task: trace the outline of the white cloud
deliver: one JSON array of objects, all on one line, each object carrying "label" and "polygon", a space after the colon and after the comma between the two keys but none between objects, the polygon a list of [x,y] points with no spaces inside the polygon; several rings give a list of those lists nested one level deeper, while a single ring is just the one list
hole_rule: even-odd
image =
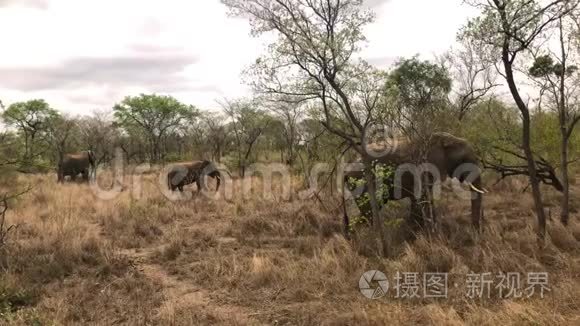
[{"label": "white cloud", "polygon": [[24,7],[29,7],[41,9],[44,9],[48,7],[48,0],[0,0],[0,8],[3,7],[10,7],[8,6],[17,7],[15,6]]},{"label": "white cloud", "polygon": [[394,0],[387,2],[376,10],[377,16],[375,23],[367,28],[368,47],[363,51],[363,56],[370,58],[385,58],[408,57],[418,54],[429,57],[434,54],[440,54],[448,50],[455,42],[457,33],[460,27],[466,23],[467,19],[475,13],[474,9],[462,4],[463,0],[445,0],[441,1],[419,0]]},{"label": "white cloud", "polygon": [[[93,1],[63,0],[0,0],[0,38],[3,44],[0,66],[0,95],[5,104],[35,98],[44,98],[56,108],[70,112],[81,113],[97,108],[109,108],[124,96],[142,92],[170,93],[183,101],[204,108],[216,107],[214,99],[247,95],[247,88],[241,83],[240,72],[259,56],[263,49],[264,42],[249,36],[249,26],[245,20],[229,18],[220,0],[168,1],[109,0]],[[377,11],[377,22],[368,28],[369,43],[361,55],[378,66],[386,67],[398,57],[442,52],[453,44],[458,27],[464,22],[470,10],[460,6],[462,0],[367,0],[366,4]]]}]

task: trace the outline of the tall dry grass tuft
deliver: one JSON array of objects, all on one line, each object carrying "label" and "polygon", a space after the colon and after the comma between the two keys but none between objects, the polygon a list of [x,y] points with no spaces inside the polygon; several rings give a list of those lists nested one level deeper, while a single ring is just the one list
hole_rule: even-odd
[{"label": "tall dry grass tuft", "polygon": [[560,223],[559,221],[554,221],[548,229],[548,233],[550,237],[552,244],[560,250],[566,252],[571,252],[580,250],[580,246],[577,239],[574,235],[574,228],[568,228]]},{"label": "tall dry grass tuft", "polygon": [[[123,191],[112,200],[101,200],[84,184],[56,184],[55,175],[27,176],[20,181],[35,185],[32,192],[18,202],[7,218],[20,225],[0,258],[0,324],[145,324],[178,325],[204,324],[251,325],[273,324],[286,325],[380,325],[391,324],[416,325],[574,324],[580,311],[580,285],[577,280],[580,270],[580,224],[576,213],[570,226],[565,227],[554,221],[549,222],[549,240],[541,250],[537,245],[531,203],[516,184],[499,183],[485,199],[485,231],[481,235],[469,230],[469,203],[445,194],[437,203],[440,222],[437,233],[424,232],[409,238],[405,224],[389,224],[389,258],[378,257],[370,240],[372,229],[365,226],[357,227],[351,241],[343,237],[339,199],[328,197],[299,200],[296,186],[287,197],[278,184],[265,197],[261,194],[264,184],[257,176],[252,179],[252,190],[244,196],[241,181],[236,179],[213,200],[197,193],[187,200],[169,201],[160,191],[156,174],[142,176],[141,190],[132,188],[132,176],[125,176]],[[450,287],[447,299],[399,299],[394,296],[393,282],[386,298],[375,301],[364,298],[358,290],[359,279],[364,272],[373,269],[385,272],[392,283],[397,272],[448,273]],[[493,288],[489,299],[468,299],[465,294],[467,273],[531,272],[549,272],[551,289],[546,298],[501,299]],[[408,203],[391,204],[386,211],[391,222],[401,219],[408,213]],[[111,176],[103,175],[102,183],[112,182]]]}]

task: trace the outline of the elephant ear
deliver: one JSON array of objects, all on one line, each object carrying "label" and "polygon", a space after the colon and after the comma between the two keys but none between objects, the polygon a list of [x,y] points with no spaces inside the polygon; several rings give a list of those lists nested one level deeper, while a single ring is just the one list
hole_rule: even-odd
[{"label": "elephant ear", "polygon": [[451,147],[458,143],[457,139],[456,139],[453,137],[448,136],[446,137],[442,137],[441,139],[441,143],[442,147],[447,148]]}]

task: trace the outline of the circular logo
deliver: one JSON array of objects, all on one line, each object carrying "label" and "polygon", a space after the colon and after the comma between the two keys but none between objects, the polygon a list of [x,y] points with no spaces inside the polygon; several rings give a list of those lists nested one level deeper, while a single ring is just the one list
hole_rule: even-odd
[{"label": "circular logo", "polygon": [[361,294],[370,299],[377,299],[382,297],[386,295],[389,287],[389,283],[385,274],[379,271],[371,270],[364,273],[359,280],[359,287]]},{"label": "circular logo", "polygon": [[398,146],[398,140],[396,136],[396,132],[386,125],[374,124],[370,124],[363,130],[363,148],[367,155],[375,158],[379,158],[395,152]]}]

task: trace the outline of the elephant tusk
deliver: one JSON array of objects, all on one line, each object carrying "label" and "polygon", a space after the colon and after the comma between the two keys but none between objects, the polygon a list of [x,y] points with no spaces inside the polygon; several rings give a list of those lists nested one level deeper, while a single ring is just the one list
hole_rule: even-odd
[{"label": "elephant tusk", "polygon": [[479,189],[476,187],[471,183],[469,183],[470,189],[475,192],[482,194],[484,194],[488,191],[486,191]]}]

